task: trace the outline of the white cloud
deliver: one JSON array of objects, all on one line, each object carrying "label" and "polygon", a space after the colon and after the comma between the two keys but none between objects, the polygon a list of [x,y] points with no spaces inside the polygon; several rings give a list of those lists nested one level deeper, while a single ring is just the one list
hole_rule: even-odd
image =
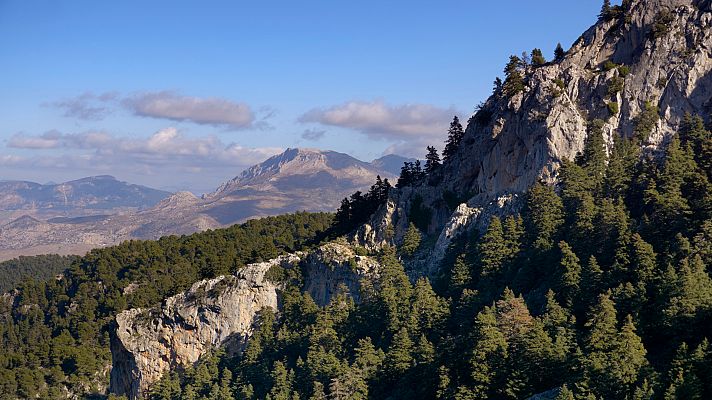
[{"label": "white cloud", "polygon": [[[124,137],[117,137],[104,132],[88,132],[73,134],[64,134],[57,131],[51,131],[38,136],[31,136],[24,134],[13,135],[8,142],[8,147],[30,150],[41,150],[63,148],[74,152],[59,156],[50,155],[34,158],[15,159],[14,162],[24,162],[31,166],[70,168],[72,166],[85,167],[95,163],[108,164],[123,167],[141,168],[141,166],[154,166],[173,167],[188,170],[202,170],[207,168],[230,167],[242,168],[258,163],[271,156],[281,152],[281,148],[272,147],[258,148],[248,148],[235,143],[225,143],[216,136],[187,137],[175,128],[169,127],[158,131],[146,138]],[[4,163],[13,159],[0,159]]]},{"label": "white cloud", "polygon": [[440,146],[446,138],[449,125],[453,117],[459,113],[454,107],[442,108],[426,104],[389,105],[382,101],[378,100],[370,102],[353,101],[327,108],[312,109],[300,117],[299,121],[305,123],[316,123],[355,130],[373,139],[391,142],[384,154],[396,153],[405,156],[422,157],[425,152],[425,147],[431,145]]},{"label": "white cloud", "polygon": [[399,139],[425,137],[435,138],[444,136],[451,120],[458,112],[452,107],[445,109],[426,104],[388,105],[382,101],[364,102],[353,101],[325,109],[318,108],[310,110],[299,118],[299,122],[313,122],[328,125],[354,129],[374,138],[385,139]]},{"label": "white cloud", "polygon": [[253,127],[255,116],[250,106],[244,103],[230,101],[225,99],[212,97],[205,98],[185,96],[167,91],[136,94],[121,101],[125,107],[138,116],[167,119],[177,121],[188,121],[198,124],[221,126],[231,129],[241,129]]},{"label": "white cloud", "polygon": [[60,142],[61,133],[54,131],[49,131],[39,136],[31,136],[20,133],[14,135],[8,139],[7,146],[12,148],[29,149],[50,149],[60,147],[61,143]]}]

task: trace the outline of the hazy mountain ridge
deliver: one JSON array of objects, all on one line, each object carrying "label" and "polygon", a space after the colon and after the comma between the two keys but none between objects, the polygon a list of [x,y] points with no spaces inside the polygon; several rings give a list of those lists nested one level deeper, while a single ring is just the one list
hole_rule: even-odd
[{"label": "hazy mountain ridge", "polygon": [[[23,209],[13,210],[0,227],[0,259],[24,255],[47,253],[71,254],[84,252],[91,248],[115,244],[127,239],[154,239],[167,235],[180,235],[227,226],[252,218],[301,211],[332,211],[337,208],[341,199],[358,190],[366,191],[375,181],[377,176],[393,180],[395,175],[373,163],[364,162],[342,153],[309,149],[287,149],[286,151],[246,170],[211,193],[200,198],[189,192],[168,193],[145,188],[148,194],[161,193],[166,195],[152,197],[153,203],[141,209],[124,209],[113,213],[111,208],[102,208],[98,196],[81,198],[78,193],[88,192],[87,188],[102,188],[104,194],[111,183],[120,183],[122,190],[118,193],[130,193],[143,187],[122,183],[109,176],[88,178],[52,186],[55,190],[63,185],[68,188],[68,204],[93,203],[96,207],[83,213],[81,208],[67,208],[67,212],[55,213],[51,202],[46,202],[49,211],[38,213]],[[47,185],[16,183],[6,183],[9,188],[31,187],[43,194],[49,191]],[[394,155],[386,157],[392,163],[409,161],[409,159]],[[121,204],[139,204],[147,195]],[[113,204],[118,204],[119,194],[106,199],[115,199]]]},{"label": "hazy mountain ridge", "polygon": [[140,209],[152,207],[165,197],[170,196],[169,192],[164,191],[120,181],[110,175],[99,175],[57,184],[42,184],[25,181],[0,181],[0,210],[5,211],[19,210],[38,211],[54,211],[72,214],[82,213],[91,210],[109,210],[121,208],[131,208]]}]

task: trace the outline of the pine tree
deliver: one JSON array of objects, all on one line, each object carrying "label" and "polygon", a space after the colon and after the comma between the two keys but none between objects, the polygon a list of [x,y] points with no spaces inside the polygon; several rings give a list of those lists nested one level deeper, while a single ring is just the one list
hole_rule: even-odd
[{"label": "pine tree", "polygon": [[605,174],[607,162],[605,143],[603,136],[603,127],[606,123],[598,118],[590,123],[588,133],[584,147],[582,157],[582,165],[593,183],[594,188],[599,187],[603,180]]},{"label": "pine tree", "polygon": [[676,352],[675,357],[671,363],[671,367],[668,373],[668,379],[670,383],[665,394],[665,399],[703,399],[703,387],[702,382],[697,373],[696,365],[698,361],[690,352],[687,344],[683,342]]},{"label": "pine tree", "polygon": [[373,295],[373,299],[368,299],[373,301],[377,314],[373,317],[377,320],[385,322],[387,330],[392,333],[398,332],[407,322],[408,310],[410,306],[410,300],[412,293],[412,287],[404,270],[392,247],[384,247],[379,259],[381,265],[380,274],[375,285],[378,289]]},{"label": "pine tree", "polygon": [[324,389],[324,385],[320,382],[316,381],[314,382],[313,383],[313,391],[311,396],[308,400],[327,400],[326,393],[325,395]]},{"label": "pine tree", "polygon": [[451,384],[451,380],[449,376],[450,372],[448,368],[444,366],[440,366],[438,372],[438,376],[439,380],[436,395],[436,399],[440,400],[444,400],[453,398],[454,393]]},{"label": "pine tree", "polygon": [[631,262],[630,266],[632,270],[630,272],[634,282],[645,284],[651,283],[656,275],[657,266],[656,255],[652,246],[644,240],[640,235],[636,233],[632,236],[631,251]]},{"label": "pine tree", "polygon": [[565,241],[558,242],[561,254],[560,267],[560,275],[558,285],[558,290],[568,307],[572,306],[576,298],[577,300],[581,287],[581,267],[578,258],[571,248]]},{"label": "pine tree", "polygon": [[504,220],[503,231],[506,247],[508,250],[510,261],[517,257],[523,245],[522,240],[524,236],[524,221],[520,215],[512,216],[514,215],[510,215]]},{"label": "pine tree", "polygon": [[448,132],[448,137],[445,148],[443,151],[443,158],[445,162],[449,161],[456,153],[464,136],[464,131],[458,117],[454,116],[453,120],[450,125]]},{"label": "pine tree", "polygon": [[410,320],[411,318],[410,329],[414,334],[421,333],[431,335],[443,329],[449,314],[449,308],[447,302],[436,294],[427,278],[420,278],[415,284],[411,301]]},{"label": "pine tree", "polygon": [[270,395],[273,400],[290,400],[292,390],[292,386],[294,378],[294,371],[287,369],[284,363],[276,360],[271,375],[273,383],[270,391]]},{"label": "pine tree", "polygon": [[431,174],[441,165],[440,162],[441,161],[436,148],[432,146],[428,146],[427,149],[425,168],[425,172],[428,174]]},{"label": "pine tree", "polygon": [[647,366],[646,351],[641,340],[637,335],[631,317],[627,316],[626,320],[621,330],[617,329],[617,315],[614,303],[610,298],[610,293],[599,296],[599,304],[592,309],[592,318],[584,325],[590,330],[586,340],[586,345],[588,352],[587,368],[591,378],[590,382],[596,393],[604,398],[622,398],[632,395],[636,388],[636,383],[641,381],[643,371]]},{"label": "pine tree", "polygon": [[611,4],[610,0],[604,0],[601,11],[599,15],[599,20],[605,21],[609,21],[611,17]]},{"label": "pine tree", "polygon": [[411,222],[408,229],[404,235],[403,242],[400,249],[401,253],[409,257],[412,256],[416,252],[420,245],[421,240],[421,236],[420,232],[416,226]]},{"label": "pine tree", "polygon": [[507,247],[507,243],[505,239],[501,220],[495,216],[490,221],[489,226],[477,245],[477,252],[480,275],[480,282],[479,286],[481,291],[492,294],[499,292],[505,263],[509,258],[511,250]]},{"label": "pine tree", "polygon": [[628,193],[639,157],[639,147],[634,144],[632,140],[615,135],[613,147],[609,159],[606,171],[605,181],[606,195],[614,199],[624,198]]},{"label": "pine tree", "polygon": [[683,147],[689,144],[692,148],[694,154],[694,158],[701,171],[706,171],[708,180],[712,180],[712,133],[704,127],[704,120],[699,116],[693,116],[686,114],[681,125],[679,134]]},{"label": "pine tree", "polygon": [[564,384],[561,389],[555,400],[575,400],[575,398],[573,392]]},{"label": "pine tree", "polygon": [[472,390],[473,398],[492,398],[496,389],[494,386],[500,379],[500,374],[504,372],[504,367],[506,364],[508,346],[504,336],[498,329],[496,315],[494,309],[490,307],[486,307],[476,316],[472,342],[476,344],[472,350],[470,361],[470,372],[473,383]]},{"label": "pine tree", "polygon": [[379,349],[377,351],[369,336],[363,339],[359,339],[357,346],[354,351],[355,353],[355,359],[352,367],[357,369],[363,377],[367,380],[374,378],[376,373],[383,363],[384,355],[383,351]]},{"label": "pine tree", "polygon": [[510,59],[505,68],[505,80],[503,86],[504,93],[507,97],[511,97],[521,92],[525,89],[524,78],[521,71],[522,60],[516,56],[511,56]]},{"label": "pine tree", "polygon": [[413,365],[414,361],[412,353],[414,346],[409,333],[405,327],[399,330],[394,336],[388,350],[385,355],[384,366],[385,372],[391,381],[397,381]]},{"label": "pine tree", "polygon": [[660,118],[659,113],[659,108],[647,100],[640,114],[634,118],[634,138],[640,143],[645,143],[655,128]]},{"label": "pine tree", "polygon": [[604,279],[602,270],[595,256],[591,255],[587,264],[585,264],[582,270],[581,285],[585,290],[582,295],[582,301],[586,306],[590,306],[596,298],[600,295],[602,290],[604,289],[603,284]]},{"label": "pine tree", "polygon": [[533,66],[540,66],[545,65],[547,61],[546,60],[541,49],[537,48],[536,48],[532,50],[531,57],[531,62]]},{"label": "pine tree", "polygon": [[535,248],[542,250],[548,250],[552,248],[556,237],[560,228],[564,222],[563,203],[552,187],[537,183],[529,191],[527,198],[527,208],[525,224]]},{"label": "pine tree", "polygon": [[576,346],[576,337],[574,324],[575,320],[567,309],[563,308],[556,300],[556,294],[550,289],[546,295],[546,302],[543,315],[540,318],[543,327],[553,341],[551,349],[552,357],[556,360],[555,363],[558,367],[552,367],[556,370],[562,371],[568,368],[569,359]]},{"label": "pine tree", "polygon": [[563,60],[566,54],[566,53],[561,44],[562,43],[558,43],[554,53],[554,60],[555,62],[559,62]]},{"label": "pine tree", "polygon": [[450,275],[450,280],[449,285],[450,289],[453,294],[459,294],[462,290],[471,285],[472,281],[472,277],[471,270],[466,261],[466,256],[463,254],[456,258],[455,262],[453,265]]}]

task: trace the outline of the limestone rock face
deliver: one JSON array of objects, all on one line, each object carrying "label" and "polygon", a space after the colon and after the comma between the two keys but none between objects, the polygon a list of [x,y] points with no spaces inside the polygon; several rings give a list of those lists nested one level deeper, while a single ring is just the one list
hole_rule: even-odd
[{"label": "limestone rock face", "polygon": [[210,347],[224,345],[230,350],[240,349],[253,328],[256,313],[264,307],[277,308],[277,294],[275,285],[263,279],[265,273],[273,264],[291,261],[281,258],[270,262],[250,265],[244,269],[236,276],[224,276],[195,283],[188,291],[165,300],[160,308],[147,310],[133,309],[122,312],[116,318],[117,325],[112,343],[113,368],[111,374],[111,393],[126,394],[130,398],[137,398],[167,370],[177,367],[186,367],[197,361]]},{"label": "limestone rock face", "polygon": [[338,291],[341,284],[352,294],[359,293],[359,283],[362,277],[377,273],[378,264],[368,257],[357,256],[348,246],[331,242],[311,252],[282,256],[264,263],[251,264],[245,267],[234,276],[223,276],[195,283],[185,292],[166,299],[160,307],[149,309],[133,309],[122,312],[116,318],[116,326],[111,339],[112,364],[110,392],[119,395],[125,394],[131,399],[141,398],[164,373],[177,368],[184,368],[193,364],[212,347],[224,347],[228,353],[236,354],[241,351],[258,323],[259,310],[268,307],[278,311],[281,284],[265,280],[265,275],[272,267],[298,268],[304,273],[305,291],[310,293],[318,304],[325,306]]},{"label": "limestone rock face", "polygon": [[365,277],[375,277],[378,273],[378,263],[370,257],[357,255],[349,246],[333,243],[322,246],[315,251],[308,254],[303,258],[302,269],[309,272],[304,276],[304,291],[308,292],[316,303],[321,306],[327,305],[333,296],[339,293],[342,288],[346,290],[348,294],[358,302],[360,298],[360,281]]},{"label": "limestone rock face", "polygon": [[[583,149],[588,121],[595,118],[606,120],[605,133],[610,144],[614,135],[632,136],[635,120],[648,102],[660,108],[661,120],[651,136],[649,145],[656,146],[675,131],[686,112],[708,116],[712,90],[712,32],[709,28],[712,14],[691,0],[650,0],[634,2],[629,14],[629,22],[600,22],[583,34],[561,62],[527,68],[527,79],[525,91],[509,99],[497,90],[469,124],[459,153],[446,175],[452,178],[446,185],[449,189],[462,187],[491,198],[510,192],[523,192],[539,178],[554,182],[562,158],[572,159]],[[672,20],[667,30],[652,34],[656,18],[666,11]],[[611,97],[608,90],[614,79],[624,79],[623,90]],[[603,66],[607,61],[626,66],[629,72],[625,74],[615,68],[607,70]],[[611,116],[606,103],[618,102],[619,113]]]},{"label": "limestone rock face", "polygon": [[[604,119],[604,138],[610,147],[615,136],[632,137],[637,118],[649,103],[659,108],[660,119],[644,145],[648,151],[655,152],[678,128],[686,112],[709,118],[712,110],[712,2],[695,0],[634,0],[626,16],[610,22],[600,21],[584,33],[561,60],[541,66],[527,66],[524,71],[525,89],[510,98],[499,87],[469,120],[463,140],[454,158],[426,181],[414,187],[395,190],[385,210],[381,210],[367,226],[361,228],[355,239],[365,246],[379,246],[387,243],[399,243],[407,225],[413,200],[418,197],[431,212],[432,217],[427,234],[448,238],[450,226],[462,224],[463,214],[458,205],[464,203],[471,209],[488,208],[500,198],[522,194],[538,180],[556,184],[562,159],[572,159],[584,148],[589,120]],[[384,230],[389,222],[394,235],[388,240]],[[617,82],[623,84],[620,92],[608,90]],[[504,214],[511,203],[507,207],[494,214]],[[468,218],[472,221],[480,221],[485,218]],[[613,101],[618,107],[607,107]]]}]

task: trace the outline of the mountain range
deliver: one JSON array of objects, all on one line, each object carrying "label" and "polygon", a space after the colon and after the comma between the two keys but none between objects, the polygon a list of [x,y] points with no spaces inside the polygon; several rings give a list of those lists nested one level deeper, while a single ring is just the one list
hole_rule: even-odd
[{"label": "mountain range", "polygon": [[[709,128],[712,93],[712,0],[632,0],[613,6],[606,1],[596,23],[567,51],[560,47],[550,62],[535,48],[530,60],[511,57],[505,76],[463,129],[452,128],[444,161],[421,171],[407,169],[396,188],[348,198],[333,218],[322,213],[295,213],[190,235],[129,242],[91,252],[54,279],[29,281],[0,297],[0,398],[244,399],[484,399],[563,400],[584,399],[712,399],[712,275],[712,132]],[[105,240],[209,228],[244,218],[231,208],[276,214],[292,207],[324,206],[342,190],[366,187],[391,159],[366,164],[339,153],[292,148],[248,170],[201,198],[182,191],[149,208],[78,224],[50,223],[26,215],[5,225],[19,235],[56,225]]]},{"label": "mountain range", "polygon": [[189,192],[172,193],[119,181],[110,176],[96,176],[58,184],[43,185],[25,181],[5,181],[0,183],[0,260],[18,256],[49,253],[70,254],[81,254],[92,248],[105,246],[131,239],[153,239],[167,235],[179,235],[226,226],[254,218],[300,211],[334,211],[343,198],[358,190],[365,191],[375,182],[377,176],[393,180],[404,162],[413,160],[395,155],[388,155],[368,163],[339,152],[296,148],[290,149],[244,171],[239,175],[223,184],[213,192],[199,197]]}]

